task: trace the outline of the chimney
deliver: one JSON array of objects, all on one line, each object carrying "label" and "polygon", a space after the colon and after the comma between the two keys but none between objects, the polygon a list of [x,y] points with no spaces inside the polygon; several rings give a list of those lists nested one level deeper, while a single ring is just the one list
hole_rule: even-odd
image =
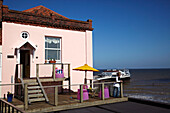
[{"label": "chimney", "polygon": [[86,21],[89,22],[89,29],[92,29],[92,21],[93,20],[89,19]]}]

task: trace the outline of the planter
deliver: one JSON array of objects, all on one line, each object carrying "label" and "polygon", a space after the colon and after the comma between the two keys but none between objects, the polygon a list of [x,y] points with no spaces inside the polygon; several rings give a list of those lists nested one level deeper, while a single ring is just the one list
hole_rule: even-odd
[{"label": "planter", "polygon": [[8,102],[12,102],[13,96],[13,94],[7,94],[7,100]]},{"label": "planter", "polygon": [[56,63],[56,61],[49,61],[49,63]]},{"label": "planter", "polygon": [[45,63],[47,63],[47,60],[45,60]]}]

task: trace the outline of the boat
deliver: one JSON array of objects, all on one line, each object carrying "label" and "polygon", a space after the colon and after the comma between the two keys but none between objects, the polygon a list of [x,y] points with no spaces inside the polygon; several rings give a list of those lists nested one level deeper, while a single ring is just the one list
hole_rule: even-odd
[{"label": "boat", "polygon": [[114,79],[116,78],[118,72],[120,72],[120,79],[126,79],[131,77],[131,75],[128,69],[121,69],[117,70],[113,69],[115,70],[108,70],[104,71],[101,73],[95,76],[94,75],[94,80],[98,81],[101,80]]}]

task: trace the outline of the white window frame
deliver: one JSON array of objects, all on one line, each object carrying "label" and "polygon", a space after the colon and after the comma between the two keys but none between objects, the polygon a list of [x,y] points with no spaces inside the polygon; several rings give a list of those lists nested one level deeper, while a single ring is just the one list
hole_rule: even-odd
[{"label": "white window frame", "polygon": [[[28,40],[30,36],[30,34],[26,31],[22,31],[20,35],[21,38],[25,40]],[[27,34],[27,38],[25,38],[22,36],[24,32],[25,33]]]},{"label": "white window frame", "polygon": [[[45,36],[45,38],[49,38],[47,37],[51,38],[55,38],[59,39],[60,43],[60,48],[46,48],[45,46],[45,50],[57,50],[55,51],[59,50],[60,52],[60,60],[56,60],[58,59],[54,60],[57,62],[55,63],[61,63],[61,37],[57,37],[49,36]],[[44,59],[48,61],[51,59]],[[45,52],[45,56],[46,58],[46,54]],[[46,39],[45,40],[46,42]]]}]

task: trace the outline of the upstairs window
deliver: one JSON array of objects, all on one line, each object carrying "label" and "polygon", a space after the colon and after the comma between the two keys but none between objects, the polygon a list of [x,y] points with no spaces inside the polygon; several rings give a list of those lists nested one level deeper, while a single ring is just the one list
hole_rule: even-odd
[{"label": "upstairs window", "polygon": [[45,59],[47,60],[51,60],[52,59],[59,63],[61,62],[61,38],[46,37],[45,38]]},{"label": "upstairs window", "polygon": [[21,32],[20,36],[22,37],[20,38],[27,39],[29,38],[29,33],[25,31],[24,31],[22,32]]}]

